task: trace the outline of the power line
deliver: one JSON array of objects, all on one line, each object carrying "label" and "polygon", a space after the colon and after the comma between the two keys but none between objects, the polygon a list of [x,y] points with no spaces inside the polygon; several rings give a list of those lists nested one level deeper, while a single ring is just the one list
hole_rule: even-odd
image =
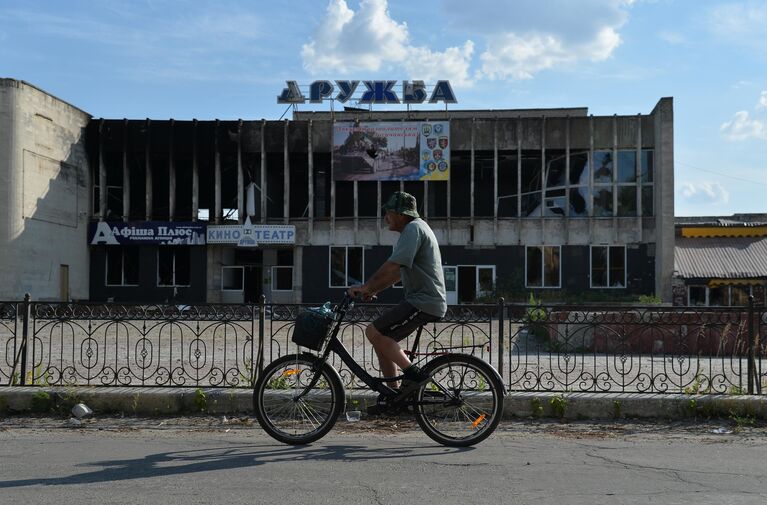
[{"label": "power line", "polygon": [[693,169],[711,173],[719,175],[723,177],[734,179],[745,182],[767,186],[767,183],[763,182],[726,174],[712,170],[698,167],[680,161],[676,161],[676,163]]}]

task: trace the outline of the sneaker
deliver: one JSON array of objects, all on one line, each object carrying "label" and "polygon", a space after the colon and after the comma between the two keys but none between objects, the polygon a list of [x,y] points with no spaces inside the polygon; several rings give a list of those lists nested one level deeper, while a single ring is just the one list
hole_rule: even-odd
[{"label": "sneaker", "polygon": [[366,408],[366,413],[371,416],[376,416],[384,414],[389,411],[389,407],[387,399],[383,394],[379,394],[379,395],[375,404]]},{"label": "sneaker", "polygon": [[409,394],[417,390],[420,386],[429,382],[430,376],[422,371],[417,365],[412,365],[404,371],[401,387],[400,397],[404,394]]}]

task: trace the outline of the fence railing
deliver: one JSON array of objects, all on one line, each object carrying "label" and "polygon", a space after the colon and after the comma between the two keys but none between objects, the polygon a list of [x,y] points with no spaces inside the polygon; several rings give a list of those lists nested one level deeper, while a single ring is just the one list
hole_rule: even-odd
[{"label": "fence railing", "polygon": [[[495,304],[451,306],[443,320],[425,327],[416,358],[424,361],[445,350],[474,354],[496,366],[511,391],[549,391],[761,394],[767,383],[767,308],[745,307],[587,306],[552,306],[499,303]],[[37,385],[251,387],[265,363],[298,350],[291,340],[294,322],[302,305],[273,304],[243,305],[144,305],[34,302],[27,298],[21,302],[0,302],[0,385]],[[367,369],[377,374],[377,359],[364,334],[365,327],[388,307],[380,304],[357,304],[347,315],[339,336],[354,358]],[[336,357],[331,358],[348,387],[363,386]],[[412,335],[402,345],[412,347]]]}]

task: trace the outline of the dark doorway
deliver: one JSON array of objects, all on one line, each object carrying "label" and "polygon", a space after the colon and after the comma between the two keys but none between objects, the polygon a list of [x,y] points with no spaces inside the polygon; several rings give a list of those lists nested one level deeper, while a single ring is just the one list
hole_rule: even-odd
[{"label": "dark doorway", "polygon": [[244,303],[249,304],[259,304],[262,293],[262,266],[244,266]]},{"label": "dark doorway", "polygon": [[458,303],[473,303],[476,299],[476,266],[458,266]]}]

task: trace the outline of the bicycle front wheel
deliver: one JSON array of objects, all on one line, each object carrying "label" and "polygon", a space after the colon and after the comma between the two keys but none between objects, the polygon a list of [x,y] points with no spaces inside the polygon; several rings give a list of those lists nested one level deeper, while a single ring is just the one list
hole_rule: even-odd
[{"label": "bicycle front wheel", "polygon": [[[329,432],[335,423],[344,406],[344,389],[337,372],[327,363],[316,364],[319,359],[310,354],[297,354],[285,356],[273,362],[266,367],[255,385],[253,401],[256,418],[263,429],[273,438],[283,443],[294,445],[308,444],[319,439]],[[316,374],[320,374],[315,383],[304,396],[298,397],[314,379]]]},{"label": "bicycle front wheel", "polygon": [[503,410],[504,388],[493,369],[485,362],[475,357],[467,355],[447,355],[436,359],[423,368],[431,379],[419,389],[414,402],[416,420],[423,431],[432,439],[443,445],[462,447],[473,445],[482,441],[494,431],[501,419]]}]

